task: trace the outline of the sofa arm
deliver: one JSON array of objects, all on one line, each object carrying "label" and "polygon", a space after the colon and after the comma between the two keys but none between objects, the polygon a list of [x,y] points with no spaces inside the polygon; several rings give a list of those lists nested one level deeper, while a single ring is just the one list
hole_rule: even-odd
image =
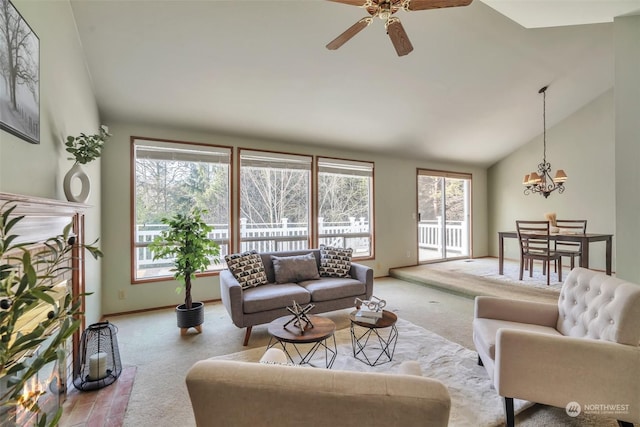
[{"label": "sofa arm", "polygon": [[351,262],[350,276],[353,278],[365,284],[366,290],[366,298],[369,299],[373,294],[373,269],[364,265]]},{"label": "sofa arm", "polygon": [[640,422],[640,380],[640,348],[607,341],[551,335],[511,329],[500,329],[497,334],[494,384],[499,395],[516,398],[563,408],[570,402],[577,402],[581,405],[628,405],[621,414],[616,414],[616,418],[632,422]]},{"label": "sofa arm", "polygon": [[243,320],[243,293],[241,285],[229,270],[222,270],[219,276],[221,299],[234,324],[239,327],[244,327]]},{"label": "sofa arm", "polygon": [[555,328],[557,327],[558,313],[557,305],[520,300],[483,296],[478,296],[475,300],[475,311],[474,318],[485,318],[545,326]]}]

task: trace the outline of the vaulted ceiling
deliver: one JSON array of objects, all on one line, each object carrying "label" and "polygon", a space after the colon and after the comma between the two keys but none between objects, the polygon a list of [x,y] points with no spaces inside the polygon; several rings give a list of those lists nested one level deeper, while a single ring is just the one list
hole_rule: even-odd
[{"label": "vaulted ceiling", "polygon": [[[263,0],[207,1],[71,0],[72,7],[103,122],[154,124],[194,130],[387,153],[401,156],[489,166],[542,132],[542,100],[537,91],[547,83],[547,123],[549,128],[613,87],[613,16],[640,10],[640,0],[556,1],[539,2],[520,0],[475,0],[471,6],[397,13],[415,49],[408,56],[398,57],[379,19],[335,52],[325,49],[326,44],[367,13],[362,8],[326,1],[282,1]],[[596,18],[582,10],[583,21],[576,22],[576,3],[606,3],[610,7],[595,11]],[[567,26],[556,22],[564,13]]]}]

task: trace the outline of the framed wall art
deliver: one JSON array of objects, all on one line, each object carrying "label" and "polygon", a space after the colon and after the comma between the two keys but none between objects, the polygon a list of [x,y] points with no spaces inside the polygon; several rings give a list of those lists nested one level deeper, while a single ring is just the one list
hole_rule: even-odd
[{"label": "framed wall art", "polygon": [[33,144],[40,144],[40,93],[39,70],[40,66],[39,51],[39,39],[12,3],[8,0],[0,0],[0,129],[15,135]]}]

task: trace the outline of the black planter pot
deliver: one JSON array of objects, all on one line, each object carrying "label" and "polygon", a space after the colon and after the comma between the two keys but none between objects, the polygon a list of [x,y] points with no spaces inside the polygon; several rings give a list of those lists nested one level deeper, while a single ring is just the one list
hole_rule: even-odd
[{"label": "black planter pot", "polygon": [[204,322],[204,304],[201,302],[192,302],[192,309],[186,309],[185,304],[182,304],[176,307],[177,322],[177,326],[182,329],[185,330],[189,328],[195,328],[199,330],[199,326]]}]

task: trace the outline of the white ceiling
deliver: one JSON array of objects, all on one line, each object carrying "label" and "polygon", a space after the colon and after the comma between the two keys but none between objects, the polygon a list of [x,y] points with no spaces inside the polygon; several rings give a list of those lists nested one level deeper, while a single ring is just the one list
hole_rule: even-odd
[{"label": "white ceiling", "polygon": [[[209,1],[71,0],[71,4],[93,83],[102,121],[153,124],[197,130],[379,152],[411,157],[489,166],[542,132],[542,100],[537,91],[547,83],[547,125],[552,126],[613,86],[613,27],[611,23],[528,29],[509,18],[478,0],[466,7],[397,13],[415,48],[408,56],[397,57],[379,19],[335,52],[323,46],[366,14],[361,8],[325,1],[241,1]],[[566,1],[581,9],[578,3],[617,3],[612,0]]]}]

